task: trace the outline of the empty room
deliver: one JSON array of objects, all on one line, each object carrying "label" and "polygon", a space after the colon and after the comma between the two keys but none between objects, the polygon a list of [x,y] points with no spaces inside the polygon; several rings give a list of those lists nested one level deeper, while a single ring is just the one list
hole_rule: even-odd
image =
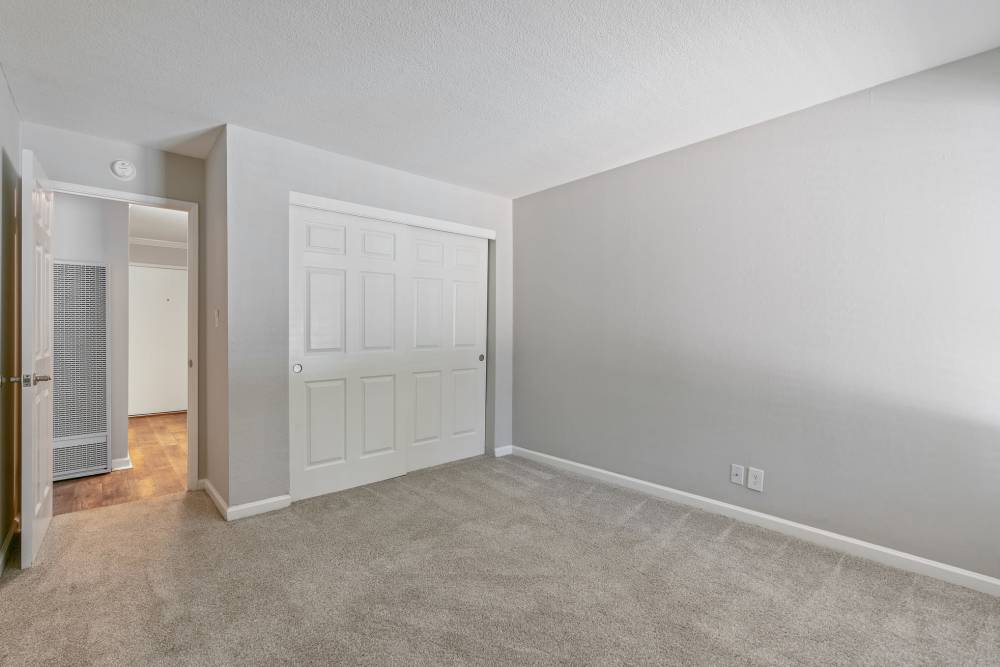
[{"label": "empty room", "polygon": [[1000,665],[1000,3],[995,0],[700,1],[264,2],[0,0],[0,665]]}]

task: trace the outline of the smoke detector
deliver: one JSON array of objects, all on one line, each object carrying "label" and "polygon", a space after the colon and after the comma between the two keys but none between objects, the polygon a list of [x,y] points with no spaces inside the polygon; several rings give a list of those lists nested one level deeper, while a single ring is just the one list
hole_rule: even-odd
[{"label": "smoke detector", "polygon": [[134,179],[136,175],[136,167],[131,161],[120,159],[112,162],[110,167],[113,175],[120,180],[125,181],[129,181]]}]

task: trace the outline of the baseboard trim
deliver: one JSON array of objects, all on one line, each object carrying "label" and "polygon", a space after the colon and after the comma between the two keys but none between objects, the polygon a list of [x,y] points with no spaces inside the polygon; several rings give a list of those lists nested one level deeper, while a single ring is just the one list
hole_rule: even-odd
[{"label": "baseboard trim", "polygon": [[15,535],[16,522],[12,521],[0,547],[0,576],[5,570],[9,555],[9,551]]},{"label": "baseboard trim", "polygon": [[131,469],[133,468],[133,465],[129,455],[123,458],[112,459],[112,471]]},{"label": "baseboard trim", "polygon": [[513,447],[510,445],[506,445],[508,446],[495,447],[494,452],[494,456],[498,458],[501,457],[512,455],[513,451]]},{"label": "baseboard trim", "polygon": [[250,502],[232,506],[229,507],[226,517],[227,521],[231,521],[265,513],[289,507],[291,503],[291,496],[287,494]]},{"label": "baseboard trim", "polygon": [[931,577],[992,595],[1000,597],[1000,579],[811,526],[724,502],[528,449],[514,446],[512,454],[584,476],[645,493],[650,495],[743,521],[855,556],[865,558],[906,571]]},{"label": "baseboard trim", "polygon": [[201,479],[198,483],[199,488],[205,491],[205,492],[213,502],[222,517],[227,520],[228,505],[208,479]]},{"label": "baseboard trim", "polygon": [[219,512],[226,521],[232,521],[289,507],[291,503],[290,495],[283,495],[231,506],[226,503],[218,492],[208,479],[203,479],[198,481],[198,487],[204,490],[213,502]]}]

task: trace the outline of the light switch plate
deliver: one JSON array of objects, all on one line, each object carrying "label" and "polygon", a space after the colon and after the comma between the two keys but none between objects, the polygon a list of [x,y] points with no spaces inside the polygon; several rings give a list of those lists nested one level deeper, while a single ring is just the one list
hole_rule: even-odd
[{"label": "light switch plate", "polygon": [[751,467],[748,470],[748,480],[747,485],[749,489],[759,492],[763,492],[764,480],[764,470]]},{"label": "light switch plate", "polygon": [[743,465],[735,464],[731,464],[731,471],[730,480],[733,484],[744,485],[745,469]]}]

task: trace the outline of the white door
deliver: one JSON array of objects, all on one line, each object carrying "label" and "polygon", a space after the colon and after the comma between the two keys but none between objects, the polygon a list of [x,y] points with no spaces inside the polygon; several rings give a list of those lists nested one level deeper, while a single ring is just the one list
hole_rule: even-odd
[{"label": "white door", "polygon": [[402,475],[407,471],[481,454],[485,451],[485,374],[488,241],[482,239],[329,211],[293,206],[290,211],[290,481],[293,500],[323,494]]},{"label": "white door", "polygon": [[53,402],[51,378],[53,371],[53,266],[52,245],[53,193],[44,186],[47,179],[31,151],[25,150],[22,157],[22,183],[21,354],[22,372],[25,380],[22,384],[21,501],[21,568],[33,565],[52,516],[52,471],[53,455],[52,428]]},{"label": "white door", "polygon": [[182,411],[187,409],[188,388],[187,347],[187,269],[178,267],[129,266],[129,368],[128,409],[129,415],[138,415]]}]

